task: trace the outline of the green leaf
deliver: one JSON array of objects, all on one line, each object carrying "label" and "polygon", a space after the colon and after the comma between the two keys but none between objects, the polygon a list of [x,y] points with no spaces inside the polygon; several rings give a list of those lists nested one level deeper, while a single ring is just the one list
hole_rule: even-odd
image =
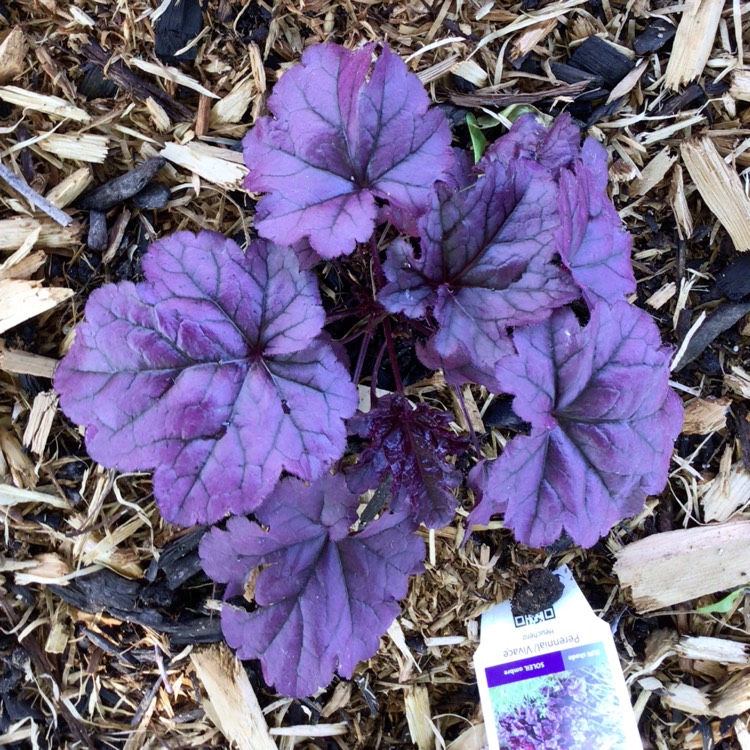
[{"label": "green leaf", "polygon": [[476,116],[472,113],[467,113],[465,120],[470,136],[475,163],[481,159],[488,144],[487,138],[482,131],[502,125],[508,129],[512,127],[513,123],[524,114],[531,113],[546,127],[550,127],[554,119],[543,113],[534,106],[526,104],[513,104],[498,112],[482,108],[483,114]]},{"label": "green leaf", "polygon": [[543,113],[538,109],[532,105],[528,104],[512,104],[498,113],[500,118],[506,120],[513,125],[522,115],[530,113],[534,115],[536,119],[542,123],[545,127],[549,128],[555,119]]},{"label": "green leaf", "polygon": [[480,160],[487,146],[487,140],[482,131],[482,127],[477,121],[476,117],[471,113],[467,113],[465,120],[469,131],[475,163]]},{"label": "green leaf", "polygon": [[735,606],[737,599],[749,590],[745,587],[738,588],[719,601],[699,608],[696,611],[701,614],[726,614]]}]

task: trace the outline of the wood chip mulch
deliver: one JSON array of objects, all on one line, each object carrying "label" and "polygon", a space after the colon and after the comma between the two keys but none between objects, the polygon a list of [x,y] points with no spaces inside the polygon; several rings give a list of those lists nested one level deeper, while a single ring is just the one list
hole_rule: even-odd
[{"label": "wood chip mulch", "polygon": [[[0,178],[0,746],[14,748],[432,748],[480,750],[485,737],[472,665],[480,614],[507,596],[536,568],[569,564],[594,609],[612,625],[646,749],[750,750],[750,587],[745,588],[750,567],[750,262],[750,127],[749,4],[740,0],[565,0],[305,1],[208,0],[203,12],[193,0],[14,0],[0,3],[0,161],[40,202]],[[612,197],[634,238],[637,303],[652,314],[675,351],[673,382],[686,403],[686,426],[677,444],[668,489],[593,548],[524,549],[495,521],[463,548],[461,523],[429,535],[427,574],[414,580],[402,612],[373,659],[311,700],[284,700],[263,684],[256,664],[239,665],[219,643],[218,594],[200,573],[196,550],[201,531],[170,527],[155,511],[149,476],[109,472],[88,459],[78,429],[60,414],[50,380],[56,361],[65,353],[89,292],[107,282],[137,278],[140,258],[152,239],[179,229],[212,229],[230,236],[250,233],[254,201],[240,187],[246,171],[237,147],[279,76],[312,44],[331,40],[350,47],[383,39],[407,61],[468,143],[465,114],[496,116],[524,104],[552,116],[567,110],[609,149]],[[130,198],[80,208],[79,196],[121,174]],[[465,420],[438,379],[413,385],[414,392],[441,400]],[[488,394],[466,388],[468,410],[480,429]],[[64,227],[48,216],[50,206],[74,219]],[[145,162],[162,168],[133,176],[133,166]],[[724,607],[710,607],[736,591]]]}]

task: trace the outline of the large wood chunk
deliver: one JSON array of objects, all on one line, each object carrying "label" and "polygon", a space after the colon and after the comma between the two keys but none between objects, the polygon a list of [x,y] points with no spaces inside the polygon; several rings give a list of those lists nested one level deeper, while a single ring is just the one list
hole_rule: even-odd
[{"label": "large wood chunk", "polygon": [[628,590],[638,612],[648,612],[747,584],[750,579],[750,521],[738,521],[655,534],[627,546],[617,552],[614,570],[624,588]]}]

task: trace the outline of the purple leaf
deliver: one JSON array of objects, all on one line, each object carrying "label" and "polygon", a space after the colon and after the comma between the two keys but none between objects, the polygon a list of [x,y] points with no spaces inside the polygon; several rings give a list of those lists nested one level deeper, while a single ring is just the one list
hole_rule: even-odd
[{"label": "purple leaf", "polygon": [[[453,190],[458,190],[468,186],[476,179],[473,169],[474,165],[473,160],[469,153],[459,148],[452,148],[453,160],[448,171],[441,175],[440,180]],[[383,223],[390,221],[401,233],[414,237],[419,235],[418,221],[423,212],[418,214],[412,211],[405,211],[392,204],[385,204],[380,207],[378,223]]]},{"label": "purple leaf", "polygon": [[481,500],[470,516],[469,523],[484,524],[493,513],[502,512],[521,543],[539,547],[554,542],[564,528],[581,546],[591,546],[618,521],[641,510],[647,493],[659,492],[664,487],[673,445],[682,425],[681,401],[668,387],[670,351],[660,345],[659,331],[648,315],[622,301],[611,307],[601,302],[594,306],[589,324],[582,330],[571,310],[556,311],[548,321],[516,330],[513,339],[519,355],[502,360],[497,374],[507,392],[514,394],[514,412],[532,424],[531,435],[513,438],[486,473]]},{"label": "purple leaf", "polygon": [[377,487],[388,475],[392,476],[391,493],[393,510],[409,512],[414,521],[430,528],[438,528],[449,524],[454,515],[456,500],[450,490],[460,486],[462,475],[447,459],[464,451],[468,441],[459,437],[449,428],[450,416],[425,404],[413,404],[402,395],[394,394],[380,399],[369,413],[355,416],[350,422],[350,430],[371,442],[360,455],[348,478],[349,487],[360,494]]},{"label": "purple leaf", "polygon": [[490,367],[510,349],[505,328],[542,320],[555,308],[575,299],[579,294],[568,274],[550,263],[555,249],[553,239],[557,224],[557,187],[543,169],[529,160],[518,160],[507,165],[497,162],[489,165],[485,175],[467,190],[453,192],[443,185],[436,186],[427,214],[420,219],[421,255],[417,255],[405,240],[396,241],[390,247],[384,268],[389,282],[380,293],[379,300],[390,313],[401,312],[412,318],[423,317],[430,309],[441,328],[430,344],[434,353],[448,361],[465,361],[480,369]]},{"label": "purple leaf", "polygon": [[[580,160],[587,170],[591,185],[591,190],[605,193],[607,189],[609,179],[607,151],[603,146],[592,137],[588,137],[585,141],[581,149]],[[577,164],[573,164],[568,167],[572,170]]]},{"label": "purple leaf", "polygon": [[[573,162],[581,156],[581,131],[573,122],[571,116],[565,113],[556,118],[549,130],[540,123],[531,113],[521,116],[513,125],[509,132],[495,141],[487,150],[476,167],[483,171],[493,162],[498,161],[505,163],[519,159],[527,159],[537,162],[556,178],[562,169],[572,166]],[[606,153],[605,155],[605,185],[606,183]]]},{"label": "purple leaf", "polygon": [[357,395],[345,369],[326,340],[319,336],[324,317],[314,276],[301,271],[295,254],[260,240],[250,244],[246,256],[235,243],[216,234],[179,232],[152,245],[143,262],[145,283],[108,285],[92,293],[86,308],[86,320],[77,328],[75,343],[56,371],[55,382],[64,412],[74,421],[87,427],[86,442],[91,457],[104,465],[126,471],[155,469],[153,489],[164,518],[183,525],[214,522],[230,512],[248,512],[256,508],[286,470],[308,481],[321,476],[344,451],[346,438],[344,422],[356,409]]},{"label": "purple leaf", "polygon": [[392,217],[408,225],[425,209],[430,186],[453,166],[449,126],[441,111],[429,108],[429,100],[419,79],[408,71],[400,57],[384,46],[373,66],[374,43],[354,52],[329,43],[309,48],[302,57],[302,64],[283,74],[267,104],[274,116],[260,119],[244,140],[245,160],[250,170],[245,186],[250,190],[270,193],[259,202],[255,225],[261,235],[286,246],[308,236],[314,250],[326,259],[351,252],[357,242],[367,242],[374,229],[377,211],[375,197],[390,202]]},{"label": "purple leaf", "polygon": [[582,147],[580,131],[567,113],[559,116],[548,130],[530,114],[520,118],[506,135],[496,141],[476,167],[481,170],[498,161],[528,160],[540,165],[559,185],[558,207],[560,226],[556,233],[557,248],[564,264],[583,293],[584,299],[591,308],[599,298],[611,304],[635,290],[635,281],[630,260],[631,240],[606,193],[608,178],[606,150],[592,138],[587,138]]},{"label": "purple leaf", "polygon": [[418,359],[427,367],[433,370],[442,369],[445,381],[452,386],[460,386],[468,382],[482,385],[492,391],[497,392],[501,390],[495,371],[495,362],[506,355],[513,355],[515,351],[509,337],[502,337],[491,345],[491,350],[477,362],[473,361],[466,347],[455,342],[453,346],[445,347],[442,353],[438,350],[441,340],[438,334],[431,337],[423,344],[417,343],[416,352]]},{"label": "purple leaf", "polygon": [[[600,299],[610,304],[635,291],[636,285],[631,262],[631,237],[623,226],[618,214],[603,189],[599,187],[596,173],[579,161],[572,171],[564,169],[560,176],[559,208],[560,222],[557,238],[561,259],[582,291],[587,304],[591,307]],[[599,144],[595,144],[598,149],[605,151]]]},{"label": "purple leaf", "polygon": [[227,597],[243,592],[249,574],[259,566],[263,566],[255,582],[255,601],[258,607],[253,613],[224,604],[221,624],[228,644],[236,649],[239,659],[260,659],[265,680],[283,694],[294,698],[311,695],[330,682],[335,671],[349,679],[360,661],[371,657],[378,649],[380,639],[400,611],[397,601],[406,595],[409,575],[422,572],[423,542],[413,533],[415,526],[402,514],[387,514],[354,535],[348,531],[357,518],[358,496],[349,492],[342,476],[326,476],[309,486],[289,477],[282,481],[255,515],[270,530],[266,532],[243,516],[229,518],[226,532],[215,528],[204,537],[199,548],[205,572],[214,580],[228,583]]}]

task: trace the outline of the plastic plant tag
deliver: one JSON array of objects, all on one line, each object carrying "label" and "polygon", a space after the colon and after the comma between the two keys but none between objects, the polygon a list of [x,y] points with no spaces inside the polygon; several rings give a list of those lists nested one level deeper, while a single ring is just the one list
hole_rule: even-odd
[{"label": "plastic plant tag", "polygon": [[555,572],[564,587],[562,598],[536,614],[514,616],[509,599],[482,615],[480,644],[474,660],[490,750],[542,750],[564,748],[596,748],[600,750],[643,750],[623,674],[608,624],[595,615],[566,565]]}]

